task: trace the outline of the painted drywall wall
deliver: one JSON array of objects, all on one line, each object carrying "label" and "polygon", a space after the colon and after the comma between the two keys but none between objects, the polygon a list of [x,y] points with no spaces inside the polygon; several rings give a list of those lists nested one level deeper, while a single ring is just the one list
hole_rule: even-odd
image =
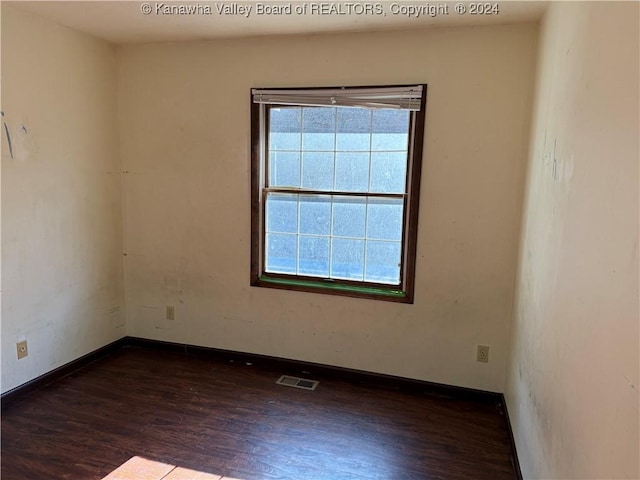
[{"label": "painted drywall wall", "polygon": [[539,63],[531,153],[523,220],[523,229],[506,397],[524,477],[540,479],[639,479],[639,413],[638,222],[639,104],[639,3],[560,2],[551,4],[541,30]]},{"label": "painted drywall wall", "polygon": [[[125,335],[124,317],[122,257],[121,174],[118,145],[117,112],[117,60],[115,48],[103,42],[58,26],[46,20],[10,6],[2,2],[2,203],[2,274],[4,281],[2,312],[2,392],[6,391]],[[16,341],[28,340],[28,357],[17,361]]]},{"label": "painted drywall wall", "polygon": [[[125,252],[128,328],[130,335],[297,359],[495,391],[503,391],[516,260],[534,78],[537,26],[531,23],[508,26],[246,39],[198,43],[125,46],[119,49],[119,107],[124,176]],[[400,84],[428,82],[427,118],[420,211],[415,305],[410,305],[249,287],[250,225],[250,87]],[[475,362],[476,344],[491,345],[490,364]],[[166,320],[165,306],[175,305],[175,320]]]}]

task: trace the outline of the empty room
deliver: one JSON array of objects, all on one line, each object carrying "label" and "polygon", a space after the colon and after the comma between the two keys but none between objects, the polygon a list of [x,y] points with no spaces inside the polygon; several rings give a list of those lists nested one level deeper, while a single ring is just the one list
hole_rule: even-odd
[{"label": "empty room", "polygon": [[504,2],[102,1],[1,1],[1,475],[1,479],[156,480],[360,480],[640,479],[639,176],[640,152],[640,2]]}]

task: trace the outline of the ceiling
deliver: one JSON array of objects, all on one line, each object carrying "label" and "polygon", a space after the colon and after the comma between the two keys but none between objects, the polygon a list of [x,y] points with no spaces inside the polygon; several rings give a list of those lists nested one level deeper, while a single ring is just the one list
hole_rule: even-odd
[{"label": "ceiling", "polygon": [[[65,26],[117,44],[151,42],[204,40],[220,38],[263,35],[419,28],[427,26],[454,26],[525,22],[540,19],[547,2],[537,1],[502,1],[497,3],[499,12],[494,11],[490,14],[471,14],[474,2],[457,2],[393,1],[363,2],[359,1],[313,2],[280,0],[259,2],[253,1],[193,1],[189,0],[167,1],[24,1],[7,2],[51,19]],[[259,4],[270,7],[281,7],[284,11],[270,14],[258,11]],[[465,13],[459,15],[455,10],[457,4],[464,4]],[[180,7],[196,12],[191,14],[179,13]],[[144,15],[143,8],[150,8],[150,13]],[[143,7],[146,2],[150,7]]]}]

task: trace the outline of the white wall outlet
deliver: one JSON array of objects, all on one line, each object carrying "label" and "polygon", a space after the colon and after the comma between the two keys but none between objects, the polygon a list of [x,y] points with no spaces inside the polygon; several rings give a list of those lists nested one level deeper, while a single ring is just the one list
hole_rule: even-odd
[{"label": "white wall outlet", "polygon": [[166,305],[166,319],[169,320],[175,320],[175,307],[173,306],[168,305],[167,307]]},{"label": "white wall outlet", "polygon": [[27,342],[26,340],[17,343],[17,359],[21,359],[28,356]]},{"label": "white wall outlet", "polygon": [[490,347],[485,345],[478,345],[477,348],[477,356],[476,358],[477,362],[488,363],[489,361],[489,351]]}]

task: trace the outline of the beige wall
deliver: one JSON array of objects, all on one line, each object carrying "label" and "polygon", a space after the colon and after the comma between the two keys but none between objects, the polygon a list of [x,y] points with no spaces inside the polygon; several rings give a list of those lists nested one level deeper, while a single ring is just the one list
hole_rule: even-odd
[{"label": "beige wall", "polygon": [[524,478],[557,479],[640,479],[638,426],[639,414],[638,222],[639,104],[639,3],[558,3],[551,4],[542,28],[532,144],[524,212],[523,231],[506,395]]},{"label": "beige wall", "polygon": [[[2,107],[13,144],[13,159],[2,126],[2,270],[3,282],[2,323],[2,392],[8,390],[123,336],[125,332],[122,284],[121,225],[121,181],[117,131],[116,88],[116,50],[105,43],[60,27],[43,19],[13,8],[2,2]],[[17,361],[16,342],[27,339],[29,357]]]},{"label": "beige wall", "polygon": [[[126,46],[119,50],[120,126],[124,171],[126,278],[129,335],[291,358],[495,391],[504,389],[507,349],[534,76],[537,27],[529,23],[520,25],[405,32],[261,38],[203,43]],[[415,305],[408,305],[249,287],[250,195],[250,95],[250,87],[390,84],[428,82],[427,119],[420,214]],[[491,345],[490,364],[475,362],[475,344]],[[165,305],[176,305],[176,321],[165,320]]]}]

